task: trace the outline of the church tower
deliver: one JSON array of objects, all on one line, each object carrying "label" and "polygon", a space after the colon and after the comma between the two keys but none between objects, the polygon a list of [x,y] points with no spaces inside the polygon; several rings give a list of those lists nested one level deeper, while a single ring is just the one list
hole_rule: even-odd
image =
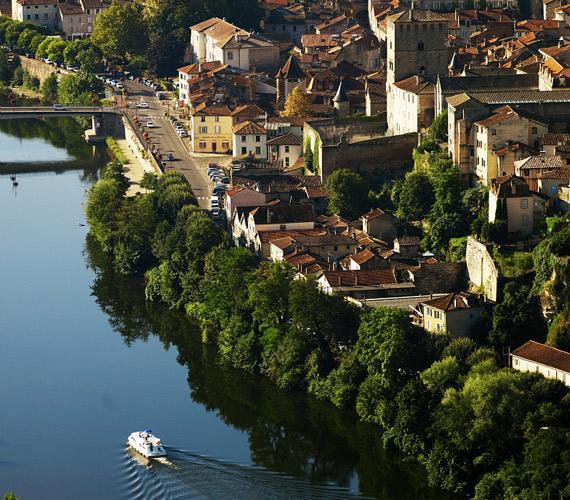
[{"label": "church tower", "polygon": [[280,68],[276,76],[276,105],[279,110],[283,109],[286,99],[295,87],[300,87],[304,91],[306,87],[306,80],[307,76],[301,68],[296,58],[291,55],[282,68]]},{"label": "church tower", "polygon": [[394,130],[390,123],[390,112],[393,107],[393,101],[394,83],[415,75],[422,76],[428,81],[435,82],[438,75],[448,75],[448,20],[438,13],[412,8],[387,17],[387,79],[386,84],[389,128]]}]

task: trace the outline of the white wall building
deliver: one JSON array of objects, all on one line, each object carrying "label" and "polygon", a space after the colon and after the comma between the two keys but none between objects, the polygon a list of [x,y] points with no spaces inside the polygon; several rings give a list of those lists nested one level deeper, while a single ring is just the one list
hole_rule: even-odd
[{"label": "white wall building", "polygon": [[253,156],[256,158],[267,159],[267,151],[266,140],[267,136],[265,128],[258,124],[251,121],[247,121],[233,126],[233,147],[232,149],[234,157],[241,157],[245,155]]},{"label": "white wall building", "polygon": [[526,343],[512,352],[510,356],[510,360],[511,368],[523,372],[528,372],[539,373],[548,378],[558,380],[570,387],[570,353],[531,340]]}]

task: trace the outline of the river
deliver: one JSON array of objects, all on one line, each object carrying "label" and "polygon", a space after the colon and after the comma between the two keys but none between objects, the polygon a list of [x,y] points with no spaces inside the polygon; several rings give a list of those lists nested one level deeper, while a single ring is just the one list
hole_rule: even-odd
[{"label": "river", "polygon": [[[282,393],[263,378],[219,367],[212,350],[200,343],[198,331],[182,314],[145,302],[141,280],[117,277],[89,237],[82,209],[86,192],[106,158],[106,153],[82,142],[80,128],[70,119],[0,122],[0,285],[0,397],[0,494],[12,490],[25,499],[75,499],[194,498],[233,499],[378,497],[388,499],[441,498],[441,493],[427,488],[422,470],[400,456],[383,451],[378,430],[357,420],[354,415],[300,394]],[[150,427],[164,440],[170,460],[151,464],[131,455],[124,446],[128,433]],[[17,172],[18,187],[10,179],[11,172]]]}]

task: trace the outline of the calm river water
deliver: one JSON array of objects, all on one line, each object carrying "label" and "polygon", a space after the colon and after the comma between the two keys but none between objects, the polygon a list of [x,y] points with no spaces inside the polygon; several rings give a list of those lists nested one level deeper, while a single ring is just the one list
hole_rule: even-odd
[{"label": "calm river water", "polygon": [[[183,315],[144,302],[141,282],[116,277],[89,238],[82,209],[86,191],[107,157],[83,143],[80,129],[70,120],[53,122],[17,121],[0,123],[0,494],[12,489],[25,499],[58,499],[211,498],[215,499],[340,498],[363,495],[390,499],[441,498],[441,494],[427,488],[421,471],[400,457],[383,452],[377,430],[356,420],[354,416],[304,396],[283,393],[263,379],[218,367],[211,351],[200,343],[198,334]],[[169,462],[149,464],[128,454],[124,443],[129,432],[151,427],[167,446]],[[17,170],[18,187],[13,186],[9,175]]]}]

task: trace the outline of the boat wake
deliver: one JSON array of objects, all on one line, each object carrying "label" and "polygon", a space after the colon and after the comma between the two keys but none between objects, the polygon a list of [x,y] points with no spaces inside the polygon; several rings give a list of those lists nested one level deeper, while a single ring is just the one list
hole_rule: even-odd
[{"label": "boat wake", "polygon": [[319,485],[254,466],[244,466],[226,462],[187,451],[166,447],[168,458],[164,457],[150,460],[129,449],[125,450],[120,461],[119,470],[119,493],[122,498],[135,499],[163,499],[167,500],[190,499],[263,499],[320,498],[333,499],[354,498],[358,496],[347,489],[332,485]]}]

